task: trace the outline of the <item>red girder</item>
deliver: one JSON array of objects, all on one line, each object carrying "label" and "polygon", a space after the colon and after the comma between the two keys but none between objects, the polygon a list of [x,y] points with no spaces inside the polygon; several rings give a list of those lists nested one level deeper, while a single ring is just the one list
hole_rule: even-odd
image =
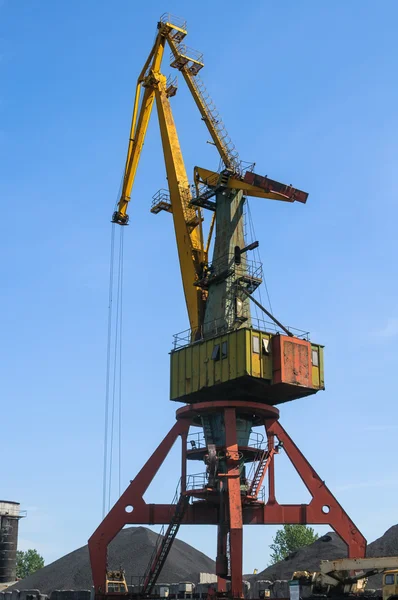
[{"label": "red girder", "polygon": [[[233,597],[241,597],[243,525],[276,524],[329,524],[347,545],[349,557],[365,557],[366,541],[328,488],[311,466],[278,421],[278,412],[275,408],[253,402],[237,401],[230,402],[222,401],[183,407],[176,412],[178,420],[93,534],[88,542],[94,586],[97,595],[104,594],[106,575],[107,545],[126,524],[168,524],[176,505],[164,504],[147,504],[142,498],[177,438],[181,436],[183,444],[181,474],[186,474],[186,437],[194,415],[217,410],[223,413],[226,433],[227,471],[224,477],[227,498],[226,503],[230,537],[231,583]],[[308,504],[282,505],[276,501],[274,474],[275,458],[271,460],[268,469],[268,501],[264,504],[260,502],[242,502],[238,466],[238,453],[235,409],[257,415],[264,424],[268,440],[268,449],[274,448],[274,436],[283,444],[283,448],[313,498]],[[204,524],[219,525],[219,548],[225,548],[225,530],[220,526],[218,505],[205,499],[187,506],[182,524]],[[225,567],[220,568],[219,579],[220,589],[225,587]],[[184,491],[185,480],[181,485]]]}]

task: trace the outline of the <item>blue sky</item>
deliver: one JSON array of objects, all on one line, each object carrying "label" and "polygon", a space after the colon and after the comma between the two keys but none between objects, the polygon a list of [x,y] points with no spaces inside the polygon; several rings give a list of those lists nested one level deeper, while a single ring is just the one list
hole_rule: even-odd
[{"label": "blue sky", "polygon": [[[394,0],[279,1],[217,2],[139,2],[3,0],[0,4],[0,195],[3,205],[1,244],[2,384],[2,498],[20,501],[29,517],[20,523],[20,548],[36,547],[49,562],[86,543],[101,518],[103,425],[110,221],[124,164],[135,81],[152,43],[158,17],[166,10],[188,19],[189,45],[205,52],[203,77],[244,160],[257,161],[256,171],[310,192],[307,206],[251,200],[251,208],[275,314],[283,321],[312,332],[312,340],[325,344],[326,392],[281,407],[281,422],[370,542],[397,522],[396,444],[398,425],[395,380],[398,328],[396,257],[398,114],[396,29],[398,5]],[[153,114],[135,185],[125,237],[123,416],[123,482],[126,486],[172,424],[176,405],[168,401],[171,335],[188,327],[170,215],[149,213],[151,196],[166,183],[156,115]],[[173,107],[188,171],[196,164],[214,169],[219,160],[182,80]],[[245,571],[265,567],[275,528],[245,528]],[[178,449],[174,449],[148,494],[149,499],[171,500],[178,478]],[[281,456],[277,498],[283,503],[308,500],[285,456]],[[216,532],[211,528],[182,527],[180,537],[214,557]]]}]

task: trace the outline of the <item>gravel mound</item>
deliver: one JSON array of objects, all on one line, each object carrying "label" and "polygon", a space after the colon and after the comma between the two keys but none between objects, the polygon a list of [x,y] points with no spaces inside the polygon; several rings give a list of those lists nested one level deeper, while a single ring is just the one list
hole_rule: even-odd
[{"label": "gravel mound", "polygon": [[[86,545],[70,553],[15,584],[7,590],[39,589],[42,593],[47,594],[54,590],[79,590],[88,589],[92,586],[91,569],[89,559],[88,546]],[[143,575],[150,560],[158,535],[146,527],[131,527],[122,530],[109,546],[108,551],[108,558],[109,566],[113,568],[122,567],[126,572],[126,579],[128,584],[138,584],[137,576]],[[177,539],[174,542],[159,579],[162,583],[173,583],[185,581],[199,582],[199,572],[215,573],[215,564],[213,560],[184,542]]]},{"label": "gravel mound", "polygon": [[[329,532],[310,545],[303,547],[289,555],[286,559],[266,568],[261,572],[254,575],[248,575],[244,577],[249,580],[268,580],[272,581],[281,580],[290,580],[294,571],[304,570],[315,571],[319,569],[319,564],[320,560],[333,560],[347,557],[347,548],[345,544],[335,532]],[[398,556],[398,525],[394,525],[389,529],[379,538],[367,546],[367,557],[392,556]],[[382,575],[377,575],[369,578],[367,589],[377,589],[381,587],[382,581]]]},{"label": "gravel mound", "polygon": [[[394,525],[385,532],[384,535],[368,545],[367,550],[367,556],[371,557],[390,556],[398,556],[398,525]],[[376,575],[369,578],[367,587],[371,589],[379,589],[382,585],[382,575]]]},{"label": "gravel mound", "polygon": [[268,567],[254,576],[252,575],[247,576],[249,579],[274,581],[279,580],[287,580],[291,579],[292,573],[299,570],[305,570],[314,571],[319,569],[319,560],[331,560],[347,556],[347,551],[346,546],[335,532],[330,532],[320,538],[310,545],[303,547],[296,551],[291,553],[286,559]]},{"label": "gravel mound", "polygon": [[384,535],[377,539],[373,542],[368,545],[367,552],[367,556],[373,557],[386,556],[398,556],[398,525],[394,525],[385,532]]}]

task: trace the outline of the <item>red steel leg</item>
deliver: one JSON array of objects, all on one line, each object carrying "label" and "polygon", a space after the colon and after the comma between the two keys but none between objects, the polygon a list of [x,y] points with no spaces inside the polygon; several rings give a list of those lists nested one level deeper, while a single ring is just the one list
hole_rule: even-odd
[{"label": "red steel leg", "polygon": [[[178,436],[187,432],[191,423],[190,419],[180,419],[175,424],[137,475],[90,538],[88,544],[95,592],[104,593],[106,580],[107,558],[107,548],[109,543],[126,524],[146,523],[150,524],[154,522],[153,505],[149,505],[144,501],[143,496],[173,445]],[[170,505],[154,505],[159,508],[161,522],[168,523],[170,518]]]},{"label": "red steel leg", "polygon": [[[302,505],[300,511],[293,518],[293,511],[299,507],[292,505],[286,507],[276,504],[266,505],[264,513],[264,522],[273,522],[279,512],[279,523],[292,523],[329,524],[348,546],[348,557],[363,558],[366,552],[366,540],[330,491],[277,420],[268,421],[266,426],[268,434],[276,435],[279,441],[283,443],[283,448],[313,498],[308,505]],[[295,520],[299,515],[299,521]]]},{"label": "red steel leg", "polygon": [[230,559],[231,581],[231,594],[233,598],[239,598],[243,597],[242,581],[243,575],[243,533],[242,508],[240,486],[239,459],[236,428],[236,414],[234,408],[226,408],[224,412],[225,431],[226,437],[228,494],[229,506],[230,538]]},{"label": "red steel leg", "polygon": [[[270,464],[268,468],[268,504],[273,504],[276,502],[275,487],[275,464],[273,459]],[[274,435],[266,429],[268,444],[268,450],[271,451],[274,449],[275,445]]]}]

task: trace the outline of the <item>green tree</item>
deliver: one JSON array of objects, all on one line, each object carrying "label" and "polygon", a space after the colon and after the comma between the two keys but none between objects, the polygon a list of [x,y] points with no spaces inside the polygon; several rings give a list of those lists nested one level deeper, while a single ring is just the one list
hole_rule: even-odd
[{"label": "green tree", "polygon": [[42,556],[34,549],[29,549],[26,551],[17,551],[17,578],[23,579],[29,575],[40,569],[44,567],[44,560]]},{"label": "green tree", "polygon": [[284,560],[290,553],[302,547],[313,543],[318,537],[313,528],[303,525],[293,525],[287,524],[277,531],[270,548],[272,552],[270,557],[271,561],[271,564]]}]

